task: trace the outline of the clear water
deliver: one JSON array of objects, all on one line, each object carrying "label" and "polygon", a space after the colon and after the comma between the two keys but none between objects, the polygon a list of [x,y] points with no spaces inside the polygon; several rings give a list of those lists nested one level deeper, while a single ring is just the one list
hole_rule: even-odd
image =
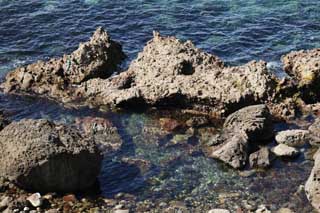
[{"label": "clear water", "polygon": [[[182,39],[191,39],[200,48],[217,55],[230,64],[237,65],[256,59],[263,59],[278,67],[281,55],[293,50],[320,47],[320,1],[314,0],[199,0],[195,1],[187,0],[128,0],[124,1],[90,0],[69,1],[55,0],[48,1],[32,0],[0,0],[0,76],[3,77],[10,69],[41,59],[46,59],[68,53],[76,49],[79,42],[87,40],[98,25],[105,27],[114,39],[121,42],[128,57],[123,67],[127,66],[152,36],[152,31],[156,30],[165,35],[174,35]],[[205,205],[213,207],[222,205],[217,203],[219,192],[238,192],[242,195],[229,205],[240,205],[243,199],[254,199],[260,204],[274,204],[276,209],[290,201],[292,193],[306,180],[311,164],[303,164],[301,159],[294,162],[279,162],[276,167],[265,173],[259,173],[253,177],[243,178],[233,171],[213,160],[205,158],[202,154],[191,155],[187,154],[189,149],[194,149],[199,145],[166,146],[174,135],[161,135],[157,137],[143,133],[142,129],[149,126],[160,131],[157,122],[157,117],[147,114],[100,112],[95,109],[82,108],[78,109],[67,108],[43,99],[17,97],[0,94],[0,107],[7,110],[12,119],[33,118],[45,118],[71,124],[76,117],[91,116],[105,117],[113,121],[126,144],[111,164],[107,158],[100,178],[104,196],[110,197],[119,192],[123,191],[138,195],[141,200],[148,199],[159,201],[194,199]],[[135,170],[126,170],[118,163],[121,155],[150,160],[154,167],[146,174],[141,174]],[[307,205],[296,201],[299,212],[306,211]],[[109,173],[116,175],[117,180],[110,178]],[[155,142],[161,140],[160,145]]]}]

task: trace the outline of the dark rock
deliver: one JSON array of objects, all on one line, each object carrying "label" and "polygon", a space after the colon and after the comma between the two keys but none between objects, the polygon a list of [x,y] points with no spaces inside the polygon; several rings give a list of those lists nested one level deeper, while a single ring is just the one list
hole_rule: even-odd
[{"label": "dark rock", "polygon": [[273,135],[273,126],[271,116],[267,106],[262,104],[263,105],[254,105],[243,108],[239,110],[228,116],[223,126],[224,129],[230,131],[240,131],[246,133],[250,141],[265,140],[270,139]]},{"label": "dark rock", "polygon": [[42,192],[44,191],[67,192],[79,191],[87,189],[93,185],[100,170],[102,158],[93,139],[84,137],[76,130],[63,125],[57,125],[46,120],[23,120],[19,122],[13,122],[0,132],[0,150],[2,154],[0,157],[0,175],[5,177],[22,187],[30,190]]},{"label": "dark rock", "polygon": [[210,123],[209,119],[205,117],[193,117],[191,118],[186,121],[186,125],[190,127],[198,127],[196,128],[203,126],[204,126]]},{"label": "dark rock", "polygon": [[6,80],[2,85],[2,86],[6,92],[30,92],[38,94],[43,94],[52,97],[61,99],[71,97],[73,96],[71,89],[73,84],[78,84],[89,79],[98,77],[100,78],[104,78],[108,77],[115,72],[118,66],[124,58],[125,56],[119,43],[113,41],[105,31],[100,27],[95,32],[89,41],[79,45],[79,48],[69,55],[64,55],[62,58],[52,59],[46,62],[44,61],[39,61],[25,67],[18,68],[7,75]]},{"label": "dark rock", "polygon": [[308,129],[310,133],[310,143],[311,145],[320,146],[320,120],[318,117],[314,122]]},{"label": "dark rock", "polygon": [[307,197],[311,203],[314,208],[318,211],[320,211],[320,192],[319,194],[320,188],[320,152],[318,151],[314,156],[315,163],[310,175],[305,185],[305,189]]},{"label": "dark rock", "polygon": [[7,119],[2,111],[0,111],[0,131],[6,126],[10,124],[10,121]]},{"label": "dark rock", "polygon": [[266,168],[270,166],[271,164],[272,159],[272,155],[270,151],[267,147],[264,147],[259,150],[251,154],[250,153],[249,160],[250,166],[253,168]]}]

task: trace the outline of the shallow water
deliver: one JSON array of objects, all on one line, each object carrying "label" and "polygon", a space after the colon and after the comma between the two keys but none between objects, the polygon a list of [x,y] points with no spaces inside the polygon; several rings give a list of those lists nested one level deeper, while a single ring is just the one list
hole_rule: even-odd
[{"label": "shallow water", "polygon": [[[0,76],[3,77],[10,69],[41,59],[57,56],[73,51],[81,41],[86,41],[97,26],[104,26],[114,39],[121,42],[128,57],[123,67],[127,66],[152,36],[152,31],[156,30],[165,35],[174,35],[182,39],[191,39],[200,48],[217,55],[230,64],[236,65],[259,59],[267,60],[277,73],[281,55],[293,50],[320,47],[320,2],[316,0],[200,0],[196,1],[186,0],[151,0],[147,1],[139,0],[114,1],[98,0],[63,1],[59,0],[44,1],[36,0],[24,0],[16,1],[0,0]],[[126,112],[121,113],[103,112],[87,108],[75,109],[64,107],[54,102],[42,99],[0,95],[0,107],[6,110],[12,119],[19,120],[23,118],[46,118],[65,123],[72,123],[76,117],[93,116],[104,117],[113,121],[126,144],[111,163],[107,158],[100,178],[104,197],[111,197],[120,192],[126,192],[138,195],[139,200],[151,199],[157,202],[164,201],[177,200],[215,207],[225,205],[233,209],[244,200],[256,200],[258,204],[272,204],[277,208],[289,202],[299,185],[303,184],[311,168],[311,163],[302,164],[303,159],[299,159],[294,162],[277,162],[275,167],[267,172],[258,173],[249,178],[240,177],[236,172],[211,159],[206,158],[196,150],[191,154],[186,154],[192,149],[197,149],[197,138],[190,137],[186,144],[170,146],[170,140],[175,136],[168,134],[156,136],[145,131],[147,129],[159,130],[157,116]],[[153,165],[149,172],[142,174],[135,168],[127,169],[126,165],[120,164],[120,159],[125,156],[149,160]],[[240,193],[229,204],[220,204],[219,195],[226,192]],[[295,209],[300,212],[308,212],[308,205],[296,201]],[[113,174],[117,179],[112,179],[109,174]]]}]

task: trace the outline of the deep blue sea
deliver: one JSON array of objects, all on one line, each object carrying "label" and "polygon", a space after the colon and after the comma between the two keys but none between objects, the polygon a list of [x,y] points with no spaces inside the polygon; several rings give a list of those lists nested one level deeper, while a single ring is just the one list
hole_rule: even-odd
[{"label": "deep blue sea", "polygon": [[[98,26],[104,27],[114,40],[120,41],[128,58],[123,64],[123,69],[133,60],[152,36],[152,31],[156,30],[165,35],[173,35],[181,39],[190,39],[200,48],[222,58],[227,64],[238,65],[253,60],[261,59],[280,67],[280,56],[294,50],[320,47],[320,1],[316,0],[170,0],[121,0],[117,1],[101,0],[81,0],[75,1],[49,0],[45,1],[35,0],[0,0],[0,78],[4,77],[6,73],[16,67],[37,61],[60,56],[65,53],[69,53],[76,49],[79,43],[87,40]],[[218,206],[219,193],[240,193],[240,197],[229,206],[240,205],[242,200],[254,200],[259,204],[269,204],[276,209],[291,202],[292,195],[308,176],[310,165],[296,162],[285,162],[286,167],[278,166],[266,173],[262,173],[249,178],[239,177],[237,173],[212,160],[200,155],[191,156],[186,154],[185,147],[160,146],[142,133],[145,125],[157,129],[157,118],[148,114],[100,112],[96,109],[72,109],[44,99],[19,97],[0,94],[0,108],[5,109],[12,119],[18,120],[24,118],[47,118],[58,122],[71,123],[76,117],[91,116],[105,117],[113,121],[118,128],[123,139],[128,145],[119,155],[149,160],[154,166],[151,172],[145,175],[126,169],[118,162],[119,156],[114,157],[112,164],[107,158],[100,178],[103,196],[110,197],[121,191],[137,195],[141,201],[148,199],[156,202],[178,200],[185,202],[191,198],[204,205]],[[299,212],[308,212],[306,205],[298,203],[295,208]],[[176,135],[171,135],[158,140],[170,141]],[[163,163],[175,158],[179,159],[164,165]]]}]

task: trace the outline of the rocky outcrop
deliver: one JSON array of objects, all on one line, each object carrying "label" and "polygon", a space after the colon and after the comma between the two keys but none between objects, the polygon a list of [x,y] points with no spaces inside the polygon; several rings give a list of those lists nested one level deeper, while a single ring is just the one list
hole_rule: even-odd
[{"label": "rocky outcrop", "polygon": [[47,192],[45,191],[64,192],[68,192],[79,191],[87,189],[93,185],[99,172],[102,159],[101,155],[92,139],[84,137],[76,130],[63,125],[57,125],[46,120],[23,120],[19,122],[13,122],[0,132],[0,152],[2,153],[0,157],[0,175],[7,178],[23,188],[34,191]]},{"label": "rocky outcrop", "polygon": [[25,67],[18,68],[7,75],[5,82],[2,86],[6,92],[19,92],[34,93],[60,99],[69,99],[73,97],[72,90],[74,86],[92,78],[107,78],[116,71],[118,66],[125,57],[120,44],[112,40],[108,34],[102,28],[98,28],[88,42],[79,44],[79,48],[69,55],[64,55],[63,57],[46,61],[39,61]]},{"label": "rocky outcrop", "polygon": [[285,144],[289,146],[297,147],[302,146],[309,142],[310,140],[310,132],[307,130],[297,129],[293,129],[291,130],[287,130],[278,132],[275,137],[275,140],[280,144]]},{"label": "rocky outcrop", "polygon": [[320,212],[320,192],[319,194],[320,188],[320,152],[318,151],[314,156],[315,163],[310,175],[305,185],[305,188],[306,194],[313,207],[319,212]]},{"label": "rocky outcrop", "polygon": [[302,94],[301,94],[305,101],[309,102],[313,102],[318,101],[320,97],[317,91],[320,89],[319,85],[320,81],[320,49],[315,49],[311,50],[294,51],[282,57],[282,61],[284,65],[284,71],[288,73],[297,83],[299,90]]},{"label": "rocky outcrop", "polygon": [[155,32],[154,38],[148,42],[143,51],[139,54],[137,59],[132,62],[128,70],[113,78],[105,80],[99,79],[94,79],[84,82],[81,87],[76,90],[79,97],[83,97],[90,102],[99,105],[104,104],[119,107],[123,107],[143,105],[162,106],[171,106],[185,108],[208,113],[228,114],[244,106],[256,103],[262,103],[268,101],[275,89],[276,83],[273,77],[268,71],[266,67],[266,63],[261,61],[253,61],[242,66],[234,67],[230,67],[224,66],[223,62],[217,57],[197,49],[191,41],[183,42],[173,37],[163,37]]},{"label": "rocky outcrop", "polygon": [[228,164],[234,168],[240,169],[244,167],[248,159],[249,153],[249,146],[260,141],[261,140],[265,140],[272,137],[273,128],[270,114],[268,108],[264,105],[253,105],[239,110],[228,116],[223,126],[222,134],[218,134],[211,139],[210,144],[208,156],[214,158],[218,159]]}]

